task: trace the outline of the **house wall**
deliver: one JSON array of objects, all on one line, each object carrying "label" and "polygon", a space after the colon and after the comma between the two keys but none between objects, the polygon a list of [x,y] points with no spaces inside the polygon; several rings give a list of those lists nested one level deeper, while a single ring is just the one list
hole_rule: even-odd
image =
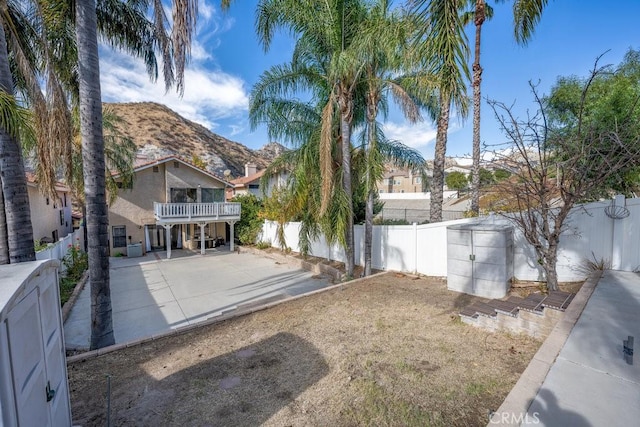
[{"label": "house wall", "polygon": [[31,218],[33,229],[33,235],[35,240],[39,240],[45,237],[52,239],[55,230],[58,235],[58,239],[63,238],[73,231],[71,215],[71,196],[66,192],[57,192],[58,196],[56,200],[50,200],[47,205],[47,198],[41,194],[37,187],[29,185],[28,192]]},{"label": "house wall", "polygon": [[[620,219],[611,219],[604,210],[611,205],[611,201],[595,202],[574,208],[567,220],[566,229],[561,236],[558,254],[557,269],[559,281],[580,281],[587,277],[586,261],[603,261],[613,269],[632,271],[640,270],[640,199],[625,199],[620,195],[616,201],[616,206],[624,206],[630,213],[628,217]],[[503,217],[492,215],[487,217],[464,219],[433,224],[402,226],[373,226],[372,263],[374,269],[415,272],[431,276],[445,277],[447,273],[447,225],[473,223],[500,224],[511,225],[510,221]],[[514,275],[517,279],[539,281],[544,279],[543,271],[537,260],[537,256],[518,228],[514,226]],[[311,246],[311,255],[344,262],[344,251],[336,245],[329,246],[321,235]],[[285,226],[286,245],[294,251],[299,251],[298,241],[299,223],[290,223]],[[363,265],[363,226],[357,224],[354,231],[356,264]],[[271,242],[272,246],[277,247],[276,232],[277,224],[266,220],[260,240]]]},{"label": "house wall", "polygon": [[[174,162],[170,161],[157,165],[158,171],[153,173],[153,166],[136,172],[132,189],[120,189],[116,201],[109,208],[109,235],[111,256],[115,256],[118,252],[126,255],[126,247],[113,248],[113,226],[126,226],[127,244],[129,235],[132,243],[142,242],[144,249],[145,235],[145,225],[155,224],[153,202],[167,203],[170,199],[170,188],[198,188],[198,184],[203,188],[225,188],[223,183],[183,163],[179,163],[179,168],[174,168]],[[186,232],[186,227],[182,226],[182,239],[184,247],[191,247],[193,242],[185,240]],[[193,237],[193,225],[191,235]],[[195,228],[199,233],[199,227]],[[219,234],[224,236],[224,232]]]},{"label": "house wall", "polygon": [[126,226],[126,236],[131,236],[131,243],[144,242],[144,224],[155,224],[153,202],[166,202],[164,164],[159,164],[158,172],[154,172],[152,167],[136,172],[132,189],[119,189],[117,199],[109,208],[109,232],[110,250],[112,257],[118,253],[126,254],[126,247],[113,248],[113,226]]},{"label": "house wall", "polygon": [[165,199],[167,203],[170,199],[170,192],[171,188],[197,188],[199,184],[202,188],[225,188],[224,183],[221,182],[201,172],[182,163],[178,162],[179,167],[175,169],[173,161],[168,161],[162,165],[164,168],[164,173],[166,178],[165,195]]}]

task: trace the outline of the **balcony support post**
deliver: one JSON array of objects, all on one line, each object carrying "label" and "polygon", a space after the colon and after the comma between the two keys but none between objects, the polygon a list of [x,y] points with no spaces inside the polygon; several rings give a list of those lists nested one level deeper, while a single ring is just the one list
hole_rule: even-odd
[{"label": "balcony support post", "polygon": [[234,250],[234,225],[236,221],[227,221],[227,222],[230,226],[230,251],[233,252]]},{"label": "balcony support post", "polygon": [[171,259],[171,228],[172,228],[174,224],[162,224],[165,229],[166,235],[165,240],[167,248],[167,259]]},{"label": "balcony support post", "polygon": [[205,238],[204,229],[205,224],[206,223],[203,222],[199,223],[200,229],[200,233],[201,255],[205,255],[205,248],[206,242]]}]

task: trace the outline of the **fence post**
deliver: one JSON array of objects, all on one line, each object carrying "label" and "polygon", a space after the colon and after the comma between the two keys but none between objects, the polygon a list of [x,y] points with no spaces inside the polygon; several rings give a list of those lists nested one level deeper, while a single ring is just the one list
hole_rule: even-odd
[{"label": "fence post", "polygon": [[414,249],[414,259],[413,274],[417,274],[418,256],[418,245],[417,226],[417,222],[413,222],[413,235],[414,243],[413,247]]},{"label": "fence post", "polygon": [[[611,269],[616,270],[622,268],[622,253],[624,245],[625,236],[624,229],[624,220],[613,219],[612,247],[611,262]],[[625,195],[615,195],[614,200],[615,206],[625,206]]]}]

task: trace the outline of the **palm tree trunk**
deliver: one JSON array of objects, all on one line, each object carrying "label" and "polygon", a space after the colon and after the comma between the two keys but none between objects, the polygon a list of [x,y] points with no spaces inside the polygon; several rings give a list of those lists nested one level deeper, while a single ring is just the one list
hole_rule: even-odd
[{"label": "palm tree trunk", "polygon": [[447,96],[440,94],[440,112],[437,123],[437,132],[434,159],[433,184],[431,189],[430,212],[430,223],[442,222],[442,212],[445,162],[446,148],[450,109],[450,102]]},{"label": "palm tree trunk", "polygon": [[472,188],[471,211],[477,215],[479,214],[480,176],[480,134],[481,84],[482,68],[480,64],[481,30],[485,17],[485,4],[484,0],[477,0],[475,11],[475,24],[476,28],[475,37],[475,45],[473,71],[473,136],[472,159]]},{"label": "palm tree trunk", "polygon": [[[0,180],[2,201],[0,205],[2,212],[0,216],[0,263],[16,263],[35,260],[34,244],[27,185],[22,155],[21,145],[19,139],[10,135],[6,129],[0,128],[0,166],[1,176]],[[0,23],[0,90],[10,94],[13,94],[13,84],[10,71],[6,40],[3,26]]]},{"label": "palm tree trunk", "polygon": [[95,0],[78,0],[76,4],[76,13],[80,106],[80,116],[84,183],[87,218],[89,277],[91,288],[91,350],[114,344],[109,275],[108,240],[108,213],[106,201],[104,146],[102,127],[102,114],[97,37],[96,12]]},{"label": "palm tree trunk", "polygon": [[373,163],[373,155],[377,149],[376,138],[375,120],[377,115],[377,100],[372,98],[371,92],[367,99],[368,104],[367,106],[368,148],[366,154],[367,158],[366,171],[366,181],[367,195],[365,211],[364,249],[364,276],[371,276],[372,242],[373,219],[374,197],[375,185],[373,181],[372,173]]},{"label": "palm tree trunk", "polygon": [[[4,207],[4,198],[2,192],[2,185],[0,185],[0,265],[9,263],[8,237],[7,233],[6,218]],[[0,140],[2,137],[0,135]]]},{"label": "palm tree trunk", "polygon": [[354,245],[353,212],[353,197],[352,186],[351,163],[351,126],[353,115],[353,101],[350,94],[346,88],[342,88],[339,95],[340,121],[340,129],[342,144],[342,176],[343,188],[347,202],[347,213],[345,235],[345,274],[348,279],[353,278],[354,266]]}]

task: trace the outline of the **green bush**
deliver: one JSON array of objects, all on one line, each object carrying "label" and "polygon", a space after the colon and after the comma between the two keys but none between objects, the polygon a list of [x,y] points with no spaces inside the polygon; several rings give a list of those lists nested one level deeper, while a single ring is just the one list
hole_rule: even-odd
[{"label": "green bush", "polygon": [[236,196],[231,201],[241,203],[241,220],[235,224],[235,233],[241,244],[247,245],[251,245],[255,244],[259,234],[261,232],[264,221],[259,214],[262,207],[262,203],[254,194],[245,194]]},{"label": "green bush", "polygon": [[389,219],[375,218],[373,222],[375,226],[376,225],[412,225],[407,220],[403,219]]},{"label": "green bush", "polygon": [[263,249],[267,249],[271,247],[271,242],[269,241],[258,241],[256,245],[257,248],[263,250]]},{"label": "green bush", "polygon": [[88,257],[86,253],[81,250],[79,245],[69,245],[67,255],[62,259],[62,263],[65,268],[64,272],[61,276],[59,280],[61,304],[64,304],[70,297],[76,285],[81,278],[83,274],[88,268]]}]

